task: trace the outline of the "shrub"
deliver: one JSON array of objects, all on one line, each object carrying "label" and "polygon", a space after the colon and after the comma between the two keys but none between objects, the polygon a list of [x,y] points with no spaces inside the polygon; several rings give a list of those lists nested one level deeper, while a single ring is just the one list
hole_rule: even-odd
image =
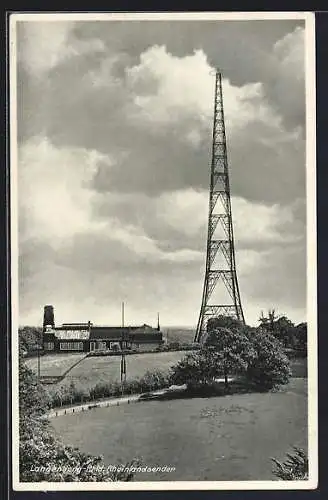
[{"label": "shrub", "polygon": [[[81,386],[77,387],[73,382],[68,386],[61,386],[52,394],[49,406],[53,408],[71,404],[84,402],[111,397],[116,397],[121,396],[122,388],[120,381],[113,381],[111,382],[100,382],[90,389],[86,389]],[[157,369],[153,371],[147,371],[142,378],[127,380],[124,384],[124,393],[135,394],[142,392],[156,390],[168,387],[170,383],[168,374],[163,373]]]},{"label": "shrub", "polygon": [[249,338],[255,355],[250,361],[246,373],[247,379],[251,382],[258,388],[265,390],[268,390],[278,385],[287,383],[291,375],[290,364],[281,344],[276,338],[269,334],[258,332],[249,334]]},{"label": "shrub", "polygon": [[274,467],[273,471],[274,475],[283,480],[304,480],[308,479],[308,459],[306,454],[304,450],[298,447],[294,447],[294,453],[287,453],[287,460],[281,462],[274,458],[270,459],[274,462]]},{"label": "shrub", "polygon": [[181,346],[180,343],[181,342],[176,341],[168,343],[168,349],[172,351],[179,350]]},{"label": "shrub", "polygon": [[160,389],[169,385],[169,381],[168,376],[164,374],[160,371],[158,370],[154,370],[156,371],[147,371],[144,376],[140,379],[140,385],[145,388],[142,390],[156,390]]}]

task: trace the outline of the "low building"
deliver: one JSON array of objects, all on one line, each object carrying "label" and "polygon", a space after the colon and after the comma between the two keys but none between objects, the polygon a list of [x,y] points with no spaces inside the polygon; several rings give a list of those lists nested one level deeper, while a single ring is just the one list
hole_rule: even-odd
[{"label": "low building", "polygon": [[142,351],[155,350],[164,344],[163,336],[158,322],[157,329],[148,325],[119,327],[111,326],[97,326],[90,322],[86,323],[66,323],[57,327],[55,326],[53,310],[52,306],[45,306],[43,333],[43,347],[46,352],[89,352],[110,350],[114,351],[123,350],[135,350]]}]

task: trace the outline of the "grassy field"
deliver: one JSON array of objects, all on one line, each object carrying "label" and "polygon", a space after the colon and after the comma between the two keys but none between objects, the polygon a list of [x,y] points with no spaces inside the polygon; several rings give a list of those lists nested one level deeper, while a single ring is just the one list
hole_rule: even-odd
[{"label": "grassy field", "polygon": [[126,463],[135,457],[139,457],[146,466],[174,466],[176,470],[170,473],[138,473],[134,479],[139,481],[162,480],[273,480],[271,456],[282,460],[295,444],[307,450],[307,417],[306,378],[293,378],[289,384],[281,391],[273,393],[238,395],[210,398],[199,398],[179,400],[146,402],[109,408],[97,409],[54,419],[52,423],[64,442],[78,446],[82,450],[96,455],[102,454],[107,465],[118,465]]},{"label": "grassy field", "polygon": [[[86,353],[64,353],[66,354],[61,354],[45,355],[40,358],[40,370],[41,376],[60,376],[64,374],[67,370],[81,359],[85,357]],[[37,370],[37,365],[38,361],[36,356],[25,360],[27,366],[36,372]]]},{"label": "grassy field", "polygon": [[[100,356],[98,357],[90,357],[85,359],[70,371],[60,385],[70,385],[72,381],[77,387],[82,386],[85,388],[89,388],[93,387],[98,383],[120,380],[120,370],[121,356]],[[162,353],[148,353],[126,356],[127,380],[142,377],[148,369],[152,371],[156,369],[167,372],[171,366],[177,362],[184,354],[184,352],[164,352]]]},{"label": "grassy field", "polygon": [[[98,383],[104,383],[120,379],[120,364],[121,360],[120,356],[101,356],[86,358],[71,369],[63,380],[57,384],[47,385],[48,391],[53,392],[60,386],[68,386],[73,382],[77,388],[82,387],[86,389],[94,387]],[[142,377],[147,370],[152,371],[157,369],[163,372],[168,372],[171,366],[177,363],[187,352],[181,351],[174,352],[148,353],[126,356],[127,375],[127,379],[133,379]],[[60,376],[86,354],[73,354],[53,355],[44,356],[41,360],[41,375],[46,376]],[[292,360],[292,369],[294,377],[306,377],[306,363],[304,359]],[[27,364],[36,371],[37,367],[37,360],[33,358],[27,360]]]},{"label": "grassy field", "polygon": [[164,327],[163,329],[163,333],[168,342],[169,342],[192,343],[194,339],[195,333],[195,328],[177,327]]}]

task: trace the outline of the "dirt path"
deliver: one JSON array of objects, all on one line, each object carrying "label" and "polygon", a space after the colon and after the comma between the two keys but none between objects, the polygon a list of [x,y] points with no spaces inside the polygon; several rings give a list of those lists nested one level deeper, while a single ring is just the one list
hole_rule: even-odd
[{"label": "dirt path", "polygon": [[[64,408],[59,408],[51,410],[48,414],[48,418],[56,418],[54,417],[85,411],[97,408],[113,406],[118,406],[122,404],[127,404],[138,401],[140,397],[143,393],[115,398],[111,397],[111,398],[102,399],[101,401],[88,402],[84,404],[81,404]],[[160,390],[150,392],[155,395],[163,394],[167,389],[162,389]]]},{"label": "dirt path", "polygon": [[[63,408],[56,408],[51,410],[47,415],[49,418],[53,418],[64,415],[81,412],[89,410],[96,408],[108,407],[113,406],[119,406],[122,404],[127,404],[139,401],[140,395],[147,393],[147,391],[145,392],[136,394],[132,394],[128,396],[124,396],[115,398],[111,397],[107,398],[97,401],[90,401],[83,404],[80,404]],[[165,388],[153,391],[148,392],[155,396],[163,394],[167,392],[172,392],[172,387],[176,387],[173,390],[180,390],[186,387],[184,386],[172,386],[171,391],[169,388]],[[223,382],[225,380],[222,378],[216,380]],[[230,381],[234,380],[232,376],[229,380]]]}]

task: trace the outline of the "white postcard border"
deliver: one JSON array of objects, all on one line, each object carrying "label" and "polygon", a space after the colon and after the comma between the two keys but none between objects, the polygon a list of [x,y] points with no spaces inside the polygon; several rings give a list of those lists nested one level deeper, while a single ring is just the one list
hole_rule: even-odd
[{"label": "white postcard border", "polygon": [[[11,206],[10,233],[11,267],[12,337],[11,341],[12,365],[12,484],[15,491],[93,491],[160,490],[292,490],[315,489],[318,484],[318,411],[317,390],[318,386],[317,363],[317,285],[316,228],[317,224],[316,211],[316,139],[315,88],[315,20],[313,12],[199,12],[133,13],[129,12],[113,13],[11,13],[9,19],[9,72],[10,86],[9,90],[10,100],[10,196]],[[124,21],[143,20],[158,21],[195,20],[204,21],[223,20],[236,21],[257,19],[266,20],[299,19],[305,20],[306,129],[306,174],[307,218],[307,310],[308,332],[308,438],[309,460],[309,479],[305,481],[184,481],[112,482],[105,483],[85,482],[81,483],[73,482],[62,483],[52,482],[28,483],[19,481],[19,470],[18,451],[19,447],[18,396],[18,327],[19,323],[18,270],[18,195],[17,169],[18,157],[17,134],[17,71],[16,22],[21,21]]]}]

